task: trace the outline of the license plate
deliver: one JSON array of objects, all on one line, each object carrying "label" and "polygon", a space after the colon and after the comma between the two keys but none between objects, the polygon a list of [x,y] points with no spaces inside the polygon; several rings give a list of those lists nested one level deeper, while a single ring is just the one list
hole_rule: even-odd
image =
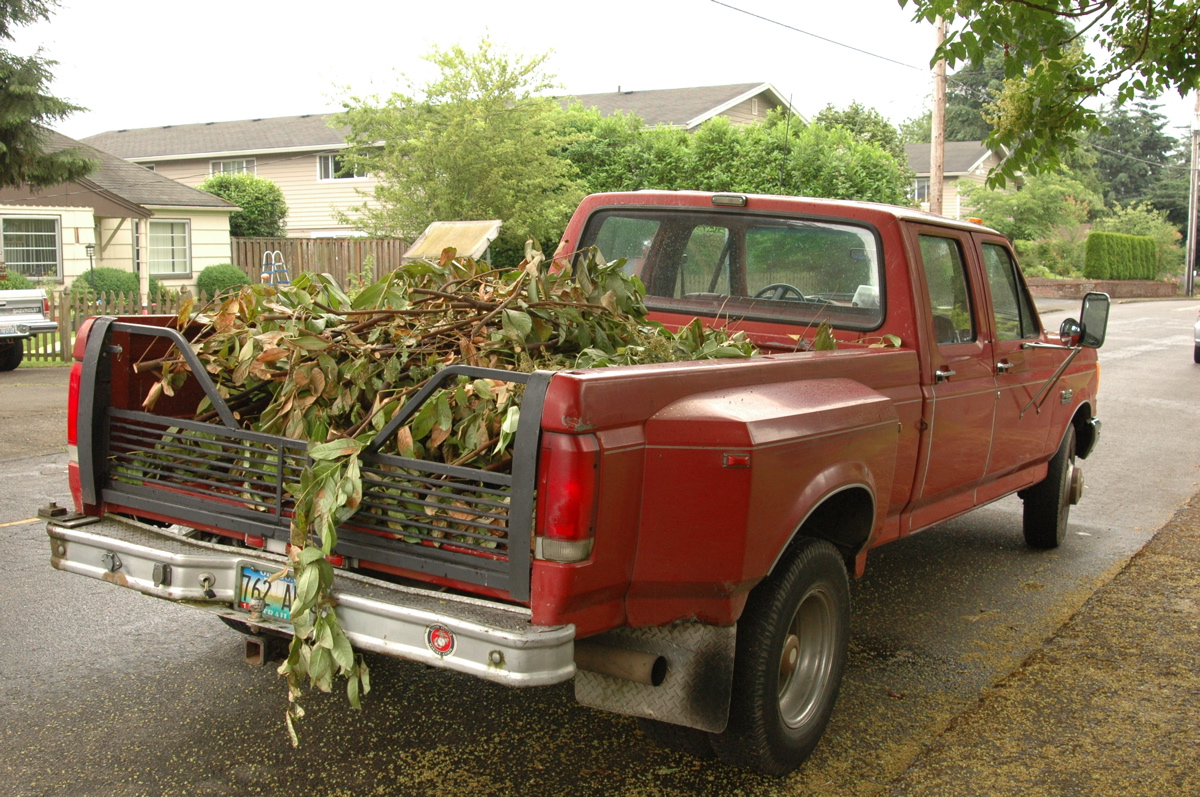
[{"label": "license plate", "polygon": [[24,335],[28,333],[28,329],[27,325],[17,324],[11,325],[0,325],[0,336],[5,336]]},{"label": "license plate", "polygon": [[290,611],[295,595],[294,577],[287,575],[279,578],[272,582],[268,579],[274,574],[251,564],[241,564],[236,608],[246,611],[252,611],[252,601],[260,598],[264,602],[262,613],[265,618],[290,622]]}]

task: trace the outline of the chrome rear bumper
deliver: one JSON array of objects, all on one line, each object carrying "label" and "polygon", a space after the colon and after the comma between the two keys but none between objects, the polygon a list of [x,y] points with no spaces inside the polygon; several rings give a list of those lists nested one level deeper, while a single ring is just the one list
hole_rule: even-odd
[{"label": "chrome rear bumper", "polygon": [[[514,686],[539,686],[570,680],[574,675],[574,626],[533,626],[527,609],[491,601],[402,586],[350,573],[338,572],[334,587],[339,619],[351,643],[358,648],[412,660]],[[82,518],[78,516],[50,521],[47,528],[51,546],[51,564],[57,569],[102,580],[149,595],[249,623],[250,614],[234,609],[240,564],[256,563],[270,572],[285,565],[285,557],[255,549],[238,549],[205,542],[121,518]],[[291,624],[262,618],[252,624],[291,634]],[[441,628],[438,653],[429,639],[436,628]],[[454,644],[447,646],[445,632],[450,634]]]}]

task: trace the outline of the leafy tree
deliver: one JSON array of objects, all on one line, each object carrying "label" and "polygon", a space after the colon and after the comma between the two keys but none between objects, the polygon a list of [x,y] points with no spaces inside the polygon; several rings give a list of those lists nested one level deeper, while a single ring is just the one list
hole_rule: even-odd
[{"label": "leafy tree", "polygon": [[564,155],[577,169],[589,191],[634,190],[645,188],[772,193],[854,199],[906,204],[910,179],[905,162],[875,144],[863,142],[843,127],[804,126],[775,111],[762,123],[739,127],[721,116],[706,123],[692,135],[665,127],[646,128],[637,117],[605,118],[593,111],[568,111],[572,127]]},{"label": "leafy tree", "polygon": [[565,143],[558,120],[561,109],[554,98],[540,95],[554,86],[542,68],[548,54],[527,58],[509,56],[485,38],[474,50],[434,48],[425,58],[438,67],[440,75],[423,86],[382,99],[375,97],[348,97],[336,123],[350,126],[347,166],[373,174],[379,182],[372,195],[376,204],[360,206],[350,218],[370,234],[413,238],[434,220],[503,219],[498,248],[521,250],[527,237],[546,242],[558,235],[583,193],[567,160],[559,157]]},{"label": "leafy tree", "polygon": [[964,189],[964,195],[976,214],[989,226],[994,228],[1012,240],[1035,240],[1050,237],[1058,230],[1076,227],[1088,221],[1094,209],[1104,206],[1101,198],[1068,172],[1030,176],[1016,192],[991,189],[982,186],[970,186]]},{"label": "leafy tree", "polygon": [[603,117],[595,108],[584,108],[577,102],[567,108],[561,119],[564,144],[561,155],[575,167],[587,193],[635,190],[648,187],[671,189],[683,187],[680,183],[687,166],[689,147],[689,134],[682,129],[663,126],[647,127],[639,117],[623,113]]},{"label": "leafy tree", "polygon": [[1167,158],[1168,166],[1156,181],[1147,190],[1145,201],[1154,208],[1166,213],[1168,220],[1180,230],[1186,230],[1188,223],[1190,159],[1190,141],[1178,140],[1174,150]]},{"label": "leafy tree", "polygon": [[899,131],[876,109],[867,107],[855,101],[839,111],[833,104],[829,104],[815,116],[812,123],[829,128],[841,127],[849,131],[859,140],[875,144],[894,155],[901,163],[905,163],[906,157]]},{"label": "leafy tree", "polygon": [[1138,97],[1152,99],[1171,89],[1183,94],[1200,86],[1200,38],[1197,34],[1197,4],[1172,0],[1053,0],[1030,2],[1010,0],[900,0],[901,4],[913,8],[915,19],[932,22],[940,15],[950,27],[946,40],[930,61],[944,56],[951,67],[961,63],[978,63],[997,47],[1004,47],[1004,88],[999,98],[984,111],[987,119],[995,128],[988,140],[993,147],[1006,146],[1012,153],[989,179],[1000,185],[1023,172],[1052,171],[1062,165],[1065,154],[1078,147],[1078,133],[1101,129],[1102,117],[1091,101],[1108,91],[1118,106]]},{"label": "leafy tree", "polygon": [[903,121],[898,126],[898,131],[903,144],[930,143],[932,136],[932,113],[929,109],[925,109],[919,114]]},{"label": "leafy tree", "polygon": [[1086,144],[1095,154],[1095,168],[1104,187],[1105,199],[1111,204],[1129,204],[1144,200],[1158,183],[1172,175],[1170,159],[1179,141],[1165,132],[1166,120],[1153,106],[1143,102],[1135,102],[1132,106],[1124,108],[1111,105],[1104,109],[1101,119],[1106,127],[1087,136]]},{"label": "leafy tree", "polygon": [[228,174],[222,173],[213,175],[199,185],[199,189],[224,199],[238,206],[240,210],[230,214],[230,235],[237,237],[280,237],[285,235],[285,220],[288,210],[282,191],[273,181],[247,173]]},{"label": "leafy tree", "polygon": [[[22,186],[43,187],[79,179],[93,171],[97,163],[83,156],[78,148],[47,152],[47,128],[53,123],[82,108],[48,94],[47,87],[51,80],[51,68],[56,63],[41,57],[40,52],[30,57],[20,57],[0,48],[0,187]],[[50,9],[58,3],[54,0],[0,0],[0,41],[13,41],[13,28],[49,18]]]}]

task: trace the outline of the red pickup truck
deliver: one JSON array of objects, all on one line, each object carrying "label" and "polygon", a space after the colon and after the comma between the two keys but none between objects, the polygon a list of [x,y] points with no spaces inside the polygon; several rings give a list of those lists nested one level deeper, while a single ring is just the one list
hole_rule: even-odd
[{"label": "red pickup truck", "polygon": [[[338,532],[336,596],[340,621],[354,646],[522,687],[574,680],[580,703],[637,717],[644,733],[660,743],[777,775],[797,767],[814,748],[834,707],[848,649],[849,574],[862,575],[869,550],[1015,492],[1024,498],[1024,539],[1035,549],[1058,546],[1083,485],[1076,459],[1088,457],[1098,440],[1096,348],[1104,341],[1109,297],[1091,293],[1053,342],[1041,324],[1007,240],[990,229],[893,206],[803,198],[686,192],[638,192],[590,196],[575,212],[558,252],[593,246],[643,279],[652,317],[673,328],[697,319],[748,333],[761,353],[749,358],[524,374],[455,366],[438,378],[464,374],[525,383],[511,475],[369,453],[363,456],[364,501]],[[264,579],[285,564],[291,498],[283,487],[308,465],[305,442],[244,431],[169,318],[93,318],[78,335],[69,393],[70,480],[76,511],[48,523],[53,566],[214,613],[247,635],[248,654],[262,655],[264,641],[290,633],[288,583]],[[394,527],[404,510],[393,487],[402,480],[407,490],[457,498],[453,505],[506,532],[489,546],[416,544],[433,530],[423,512],[407,515],[403,541],[372,531]],[[177,345],[196,378],[146,412],[141,403],[156,376],[131,367]],[[166,446],[177,454],[170,470],[147,454]],[[209,421],[192,420],[206,395],[214,408]],[[811,342],[829,326],[837,348]],[[414,411],[436,384],[411,399]]]}]

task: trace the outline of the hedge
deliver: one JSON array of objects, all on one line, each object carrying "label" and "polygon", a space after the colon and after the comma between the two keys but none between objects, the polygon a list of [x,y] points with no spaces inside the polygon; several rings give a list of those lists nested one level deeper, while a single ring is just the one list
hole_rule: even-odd
[{"label": "hedge", "polygon": [[1119,233],[1093,232],[1087,236],[1083,276],[1089,279],[1133,280],[1155,280],[1158,274],[1157,247],[1154,238]]}]

